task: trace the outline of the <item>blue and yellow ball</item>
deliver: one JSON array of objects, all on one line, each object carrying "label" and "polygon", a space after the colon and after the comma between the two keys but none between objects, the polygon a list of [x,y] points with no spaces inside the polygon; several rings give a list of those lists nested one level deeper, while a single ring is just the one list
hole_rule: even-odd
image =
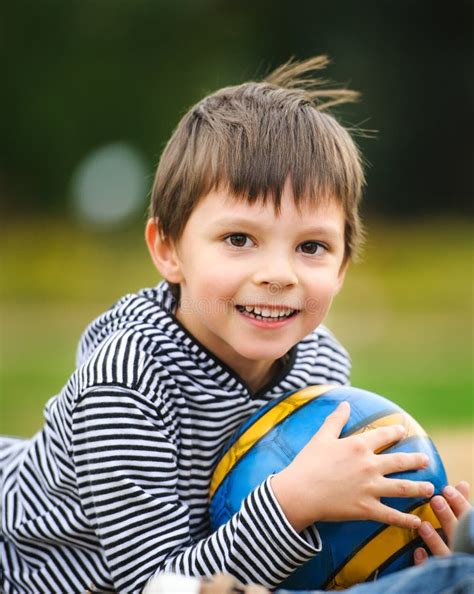
[{"label": "blue and yellow ball", "polygon": [[[384,449],[382,453],[405,452],[423,452],[428,455],[430,463],[425,469],[394,474],[390,476],[432,482],[435,487],[435,493],[439,493],[447,483],[444,467],[434,444],[419,424],[398,406],[386,398],[364,390],[348,387],[326,385],[309,387],[283,396],[272,401],[252,416],[236,431],[224,451],[215,469],[210,488],[210,513],[213,530],[227,522],[239,509],[244,498],[270,475],[285,468],[311,438],[331,412],[344,400],[351,404],[350,418],[343,430],[341,438],[389,424],[403,424],[406,429],[406,437]],[[413,551],[420,543],[416,531],[386,525],[371,521],[346,521],[342,522],[320,522],[316,524],[323,543],[322,551],[291,575],[281,586],[296,589],[343,589],[413,565]],[[439,530],[439,524],[426,499],[404,498],[388,498],[381,501],[403,512],[411,512],[430,522]]]}]

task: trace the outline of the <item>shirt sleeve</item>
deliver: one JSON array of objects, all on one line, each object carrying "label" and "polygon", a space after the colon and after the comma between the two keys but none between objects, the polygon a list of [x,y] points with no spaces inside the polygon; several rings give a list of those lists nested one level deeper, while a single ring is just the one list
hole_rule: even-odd
[{"label": "shirt sleeve", "polygon": [[244,583],[254,582],[270,587],[276,586],[322,548],[316,529],[309,529],[298,535],[288,522],[272,491],[269,478],[252,492],[244,501],[239,512],[210,536],[194,542],[190,534],[190,510],[179,496],[177,488],[178,470],[178,450],[155,407],[141,394],[130,389],[112,386],[95,387],[81,396],[73,412],[72,456],[76,472],[79,496],[84,512],[96,534],[113,579],[114,587],[121,592],[140,592],[153,575],[171,571],[190,576],[203,576],[221,572],[230,573]]}]

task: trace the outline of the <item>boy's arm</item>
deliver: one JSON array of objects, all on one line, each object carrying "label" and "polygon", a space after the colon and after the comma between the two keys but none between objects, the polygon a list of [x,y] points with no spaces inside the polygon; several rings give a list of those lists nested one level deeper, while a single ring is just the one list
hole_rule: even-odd
[{"label": "boy's arm", "polygon": [[91,389],[81,397],[73,413],[73,457],[82,507],[99,540],[112,575],[115,588],[119,591],[140,591],[152,575],[167,571],[196,576],[205,576],[220,572],[230,573],[244,583],[255,582],[274,587],[321,549],[317,532],[310,528],[301,536],[291,526],[280,508],[268,480],[252,492],[243,503],[240,511],[216,532],[207,538],[194,542],[190,534],[190,510],[177,493],[178,459],[174,444],[166,436],[165,426],[160,430],[160,420],[151,404],[139,393],[122,387],[104,386]]}]

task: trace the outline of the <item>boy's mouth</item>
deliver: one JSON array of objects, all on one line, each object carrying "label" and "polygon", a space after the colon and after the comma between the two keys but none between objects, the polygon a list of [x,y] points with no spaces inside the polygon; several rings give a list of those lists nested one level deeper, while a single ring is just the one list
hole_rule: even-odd
[{"label": "boy's mouth", "polygon": [[236,309],[245,315],[254,319],[269,321],[278,321],[290,318],[297,314],[298,310],[296,309],[284,307],[254,306],[250,306],[236,305]]}]

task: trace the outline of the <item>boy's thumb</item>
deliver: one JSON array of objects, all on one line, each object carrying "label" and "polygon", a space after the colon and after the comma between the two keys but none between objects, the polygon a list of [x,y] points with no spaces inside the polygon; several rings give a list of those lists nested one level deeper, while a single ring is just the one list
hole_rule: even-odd
[{"label": "boy's thumb", "polygon": [[337,407],[325,420],[318,433],[321,434],[321,433],[335,437],[339,437],[342,430],[349,418],[350,414],[350,404],[346,401],[342,401]]}]

